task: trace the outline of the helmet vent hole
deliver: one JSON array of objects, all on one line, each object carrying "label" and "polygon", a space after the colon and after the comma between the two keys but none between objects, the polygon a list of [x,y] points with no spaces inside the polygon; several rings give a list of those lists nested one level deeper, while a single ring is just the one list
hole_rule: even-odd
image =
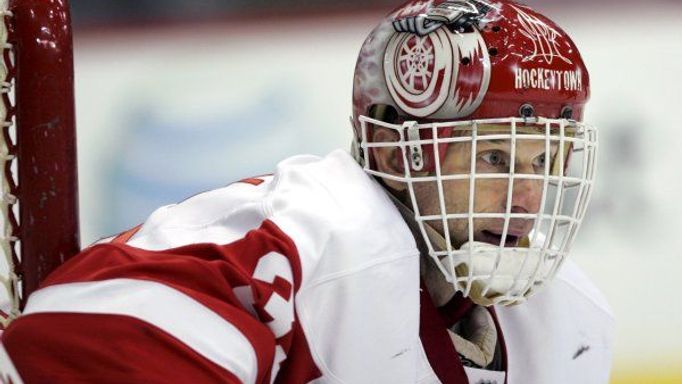
[{"label": "helmet vent hole", "polygon": [[453,24],[451,24],[448,26],[450,30],[454,33],[470,33],[474,32],[474,28],[472,24],[471,25],[470,20],[464,20]]},{"label": "helmet vent hole", "polygon": [[494,47],[493,47],[488,50],[488,51],[491,57],[492,56],[497,56],[498,54],[498,49]]},{"label": "helmet vent hole", "polygon": [[464,65],[469,65],[471,63],[471,59],[468,57],[463,57],[461,60],[461,64]]},{"label": "helmet vent hole", "polygon": [[570,106],[564,106],[561,111],[560,116],[561,118],[570,120],[571,119],[573,118],[573,108]]},{"label": "helmet vent hole", "polygon": [[531,104],[523,104],[519,109],[519,113],[522,118],[529,118],[533,117],[534,113],[535,113],[534,108]]},{"label": "helmet vent hole", "polygon": [[371,118],[389,123],[396,123],[399,119],[398,112],[394,106],[383,104],[373,104],[369,109],[368,114]]}]

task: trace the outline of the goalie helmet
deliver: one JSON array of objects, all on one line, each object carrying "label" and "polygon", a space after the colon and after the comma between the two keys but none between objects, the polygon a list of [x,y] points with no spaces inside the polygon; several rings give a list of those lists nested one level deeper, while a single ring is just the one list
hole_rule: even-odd
[{"label": "goalie helmet", "polygon": [[[370,175],[406,184],[407,199],[431,256],[445,277],[456,289],[480,304],[514,304],[524,300],[553,277],[567,255],[582,221],[592,189],[596,154],[596,129],[582,123],[585,105],[589,97],[589,79],[587,70],[575,45],[566,33],[548,18],[528,7],[508,0],[413,0],[405,3],[389,14],[371,33],[362,46],[355,69],[353,97],[354,156]],[[504,172],[482,172],[476,168],[478,149],[493,141],[505,147],[499,152],[507,155],[508,169]],[[548,158],[536,172],[524,172],[514,167],[520,146],[533,141],[540,142]],[[506,205],[493,212],[479,210],[476,203],[477,192],[494,182],[505,183]],[[522,193],[520,184],[534,183],[540,192],[536,209],[520,211],[513,207],[513,195]],[[453,144],[471,156],[466,172],[445,172],[445,155]],[[434,212],[421,207],[416,191],[420,185],[433,185],[439,209]],[[399,173],[378,169],[376,161],[377,150],[393,147]],[[447,202],[456,184],[466,183],[467,210],[453,210]],[[483,222],[496,223],[497,233],[486,237],[477,233]],[[395,140],[376,141],[375,133],[379,128],[391,131]]]}]

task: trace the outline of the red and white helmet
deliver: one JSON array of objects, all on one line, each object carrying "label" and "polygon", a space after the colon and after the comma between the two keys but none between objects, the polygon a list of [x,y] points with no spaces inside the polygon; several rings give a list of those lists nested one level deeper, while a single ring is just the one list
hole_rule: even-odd
[{"label": "red and white helmet", "polygon": [[[568,35],[548,18],[528,7],[508,0],[410,0],[391,12],[371,33],[361,48],[354,76],[352,123],[355,135],[354,151],[357,159],[369,174],[408,183],[416,220],[433,258],[445,276],[456,288],[480,303],[518,303],[553,277],[568,251],[582,220],[592,188],[596,151],[596,129],[582,123],[584,108],[589,96],[589,75],[578,50]],[[446,228],[455,220],[468,220],[470,228],[480,217],[494,217],[495,213],[476,212],[472,203],[468,212],[446,212],[443,194],[443,180],[478,180],[483,177],[509,180],[509,196],[514,193],[514,183],[524,179],[540,180],[543,184],[541,209],[537,212],[514,213],[510,198],[506,208],[496,213],[504,225],[499,245],[483,244],[475,239],[471,228],[469,243],[458,246],[451,241],[448,230],[441,229],[442,241],[434,240],[431,221]],[[471,171],[465,175],[444,175],[440,167],[448,147],[454,142],[468,142],[475,154],[476,143],[492,139],[507,140],[512,159],[519,140],[541,140],[560,154],[546,164],[543,174],[522,174],[510,169],[509,173],[480,176],[471,160]],[[414,196],[414,185],[419,182],[440,184],[441,214],[421,214]],[[373,150],[395,145],[397,158],[403,165],[403,175],[387,174],[376,169]],[[533,220],[533,229],[523,246],[504,246],[510,224],[515,220]],[[378,127],[394,130],[398,141],[379,143],[372,140],[372,131]],[[471,182],[469,201],[475,200],[477,182]],[[497,127],[492,135],[484,128]]]}]

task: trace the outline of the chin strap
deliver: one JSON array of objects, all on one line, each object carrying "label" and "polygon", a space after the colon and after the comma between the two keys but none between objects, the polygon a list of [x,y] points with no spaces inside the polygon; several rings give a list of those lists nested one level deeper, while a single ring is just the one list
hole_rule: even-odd
[{"label": "chin strap", "polygon": [[457,351],[461,356],[463,364],[466,365],[467,360],[477,367],[484,368],[492,363],[495,356],[495,350],[497,343],[497,334],[494,321],[487,309],[476,305],[471,311],[468,317],[461,320],[457,325],[455,331],[448,329],[448,333]]},{"label": "chin strap", "polygon": [[[420,258],[420,273],[426,287],[433,303],[437,307],[443,306],[453,298],[456,292],[453,285],[447,281],[433,259],[428,254],[427,246],[424,242],[422,234],[414,217],[414,213],[404,204],[400,200],[390,193],[387,193],[401,214],[412,233],[422,255]],[[436,236],[438,232],[426,224],[427,230],[433,232]],[[441,241],[438,246],[446,244],[441,235]]]},{"label": "chin strap", "polygon": [[[435,264],[435,260],[428,256],[422,258],[422,274],[433,301],[436,306],[440,306],[444,305],[452,299],[456,293],[454,285],[446,280],[443,274]],[[426,223],[422,223],[433,247],[437,250],[446,249],[446,240],[441,236],[439,232]]]}]

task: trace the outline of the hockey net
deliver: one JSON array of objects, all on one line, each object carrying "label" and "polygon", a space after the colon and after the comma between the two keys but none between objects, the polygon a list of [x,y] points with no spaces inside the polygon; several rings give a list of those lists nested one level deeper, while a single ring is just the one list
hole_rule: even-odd
[{"label": "hockey net", "polygon": [[0,0],[0,45],[2,52],[0,63],[0,124],[2,131],[0,138],[0,163],[2,167],[0,207],[0,248],[3,255],[0,260],[0,329],[4,329],[20,312],[28,296],[51,271],[79,250],[78,208],[73,80],[72,40],[67,0]]}]

